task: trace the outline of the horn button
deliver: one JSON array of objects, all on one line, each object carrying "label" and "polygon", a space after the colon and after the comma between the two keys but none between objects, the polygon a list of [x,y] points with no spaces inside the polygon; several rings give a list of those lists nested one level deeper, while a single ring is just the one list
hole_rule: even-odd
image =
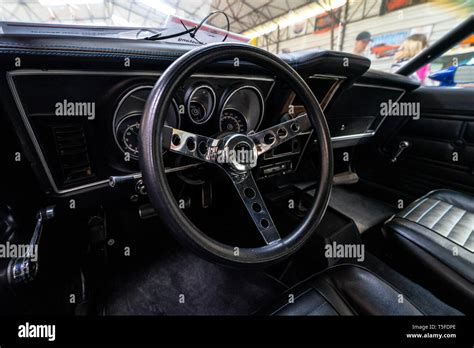
[{"label": "horn button", "polygon": [[257,163],[257,148],[252,139],[243,134],[232,134],[226,136],[223,140],[223,146],[218,155],[218,162],[233,171],[239,173],[244,173],[254,168]]}]

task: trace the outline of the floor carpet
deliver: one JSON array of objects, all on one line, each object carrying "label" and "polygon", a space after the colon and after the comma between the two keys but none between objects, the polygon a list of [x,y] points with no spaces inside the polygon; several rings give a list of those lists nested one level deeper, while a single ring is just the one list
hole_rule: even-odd
[{"label": "floor carpet", "polygon": [[139,265],[135,271],[118,273],[111,283],[111,293],[106,304],[105,315],[248,315],[272,302],[285,290],[284,286],[260,271],[245,271],[228,268],[208,262],[186,251],[182,249],[168,253],[155,262],[144,265]]}]

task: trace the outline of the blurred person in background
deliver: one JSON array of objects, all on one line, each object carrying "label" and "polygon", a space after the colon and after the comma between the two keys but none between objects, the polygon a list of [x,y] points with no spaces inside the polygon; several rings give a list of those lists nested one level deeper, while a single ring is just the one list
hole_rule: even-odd
[{"label": "blurred person in background", "polygon": [[357,35],[353,51],[353,53],[359,55],[367,57],[369,56],[369,51],[368,46],[371,40],[371,35],[368,31],[364,31],[362,32],[361,32]]},{"label": "blurred person in background", "polygon": [[[391,67],[391,72],[395,72],[399,69],[415,56],[427,47],[428,47],[428,42],[425,34],[412,34],[401,44],[399,50],[395,54],[393,63]],[[433,85],[432,81],[428,78],[429,72],[429,64],[423,66],[414,73],[409,77],[417,81],[422,85]]]}]

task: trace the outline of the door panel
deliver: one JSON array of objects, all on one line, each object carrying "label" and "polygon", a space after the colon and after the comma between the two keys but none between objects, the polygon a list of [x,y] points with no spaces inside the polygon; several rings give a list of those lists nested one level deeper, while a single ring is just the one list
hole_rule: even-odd
[{"label": "door panel", "polygon": [[419,161],[420,163],[427,162],[437,163],[446,167],[450,167],[454,170],[470,170],[473,163],[472,156],[469,156],[474,149],[474,142],[471,143],[466,140],[467,136],[466,131],[470,122],[464,120],[456,119],[454,115],[449,119],[443,119],[426,114],[423,114],[420,120],[407,122],[401,129],[397,136],[392,139],[384,147],[385,152],[390,155],[395,153],[400,142],[406,139],[412,145],[403,153],[401,158],[409,159]]},{"label": "door panel", "polygon": [[[434,189],[443,188],[450,188],[474,193],[474,89],[465,89],[432,87],[434,88],[420,88],[410,93],[401,102],[415,102],[420,103],[420,118],[416,120],[406,117],[387,117],[375,139],[375,144],[369,144],[360,149],[355,165],[357,172],[362,179],[375,183],[402,193],[412,198],[418,197]],[[411,144],[401,155],[395,163],[391,162],[401,141],[407,141]]]}]

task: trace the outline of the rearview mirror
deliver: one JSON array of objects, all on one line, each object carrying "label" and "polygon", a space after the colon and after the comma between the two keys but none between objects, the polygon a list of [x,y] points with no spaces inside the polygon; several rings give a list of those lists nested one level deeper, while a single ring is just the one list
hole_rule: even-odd
[{"label": "rearview mirror", "polygon": [[458,66],[454,74],[454,83],[459,84],[474,83],[474,65],[460,65],[462,66]]}]

